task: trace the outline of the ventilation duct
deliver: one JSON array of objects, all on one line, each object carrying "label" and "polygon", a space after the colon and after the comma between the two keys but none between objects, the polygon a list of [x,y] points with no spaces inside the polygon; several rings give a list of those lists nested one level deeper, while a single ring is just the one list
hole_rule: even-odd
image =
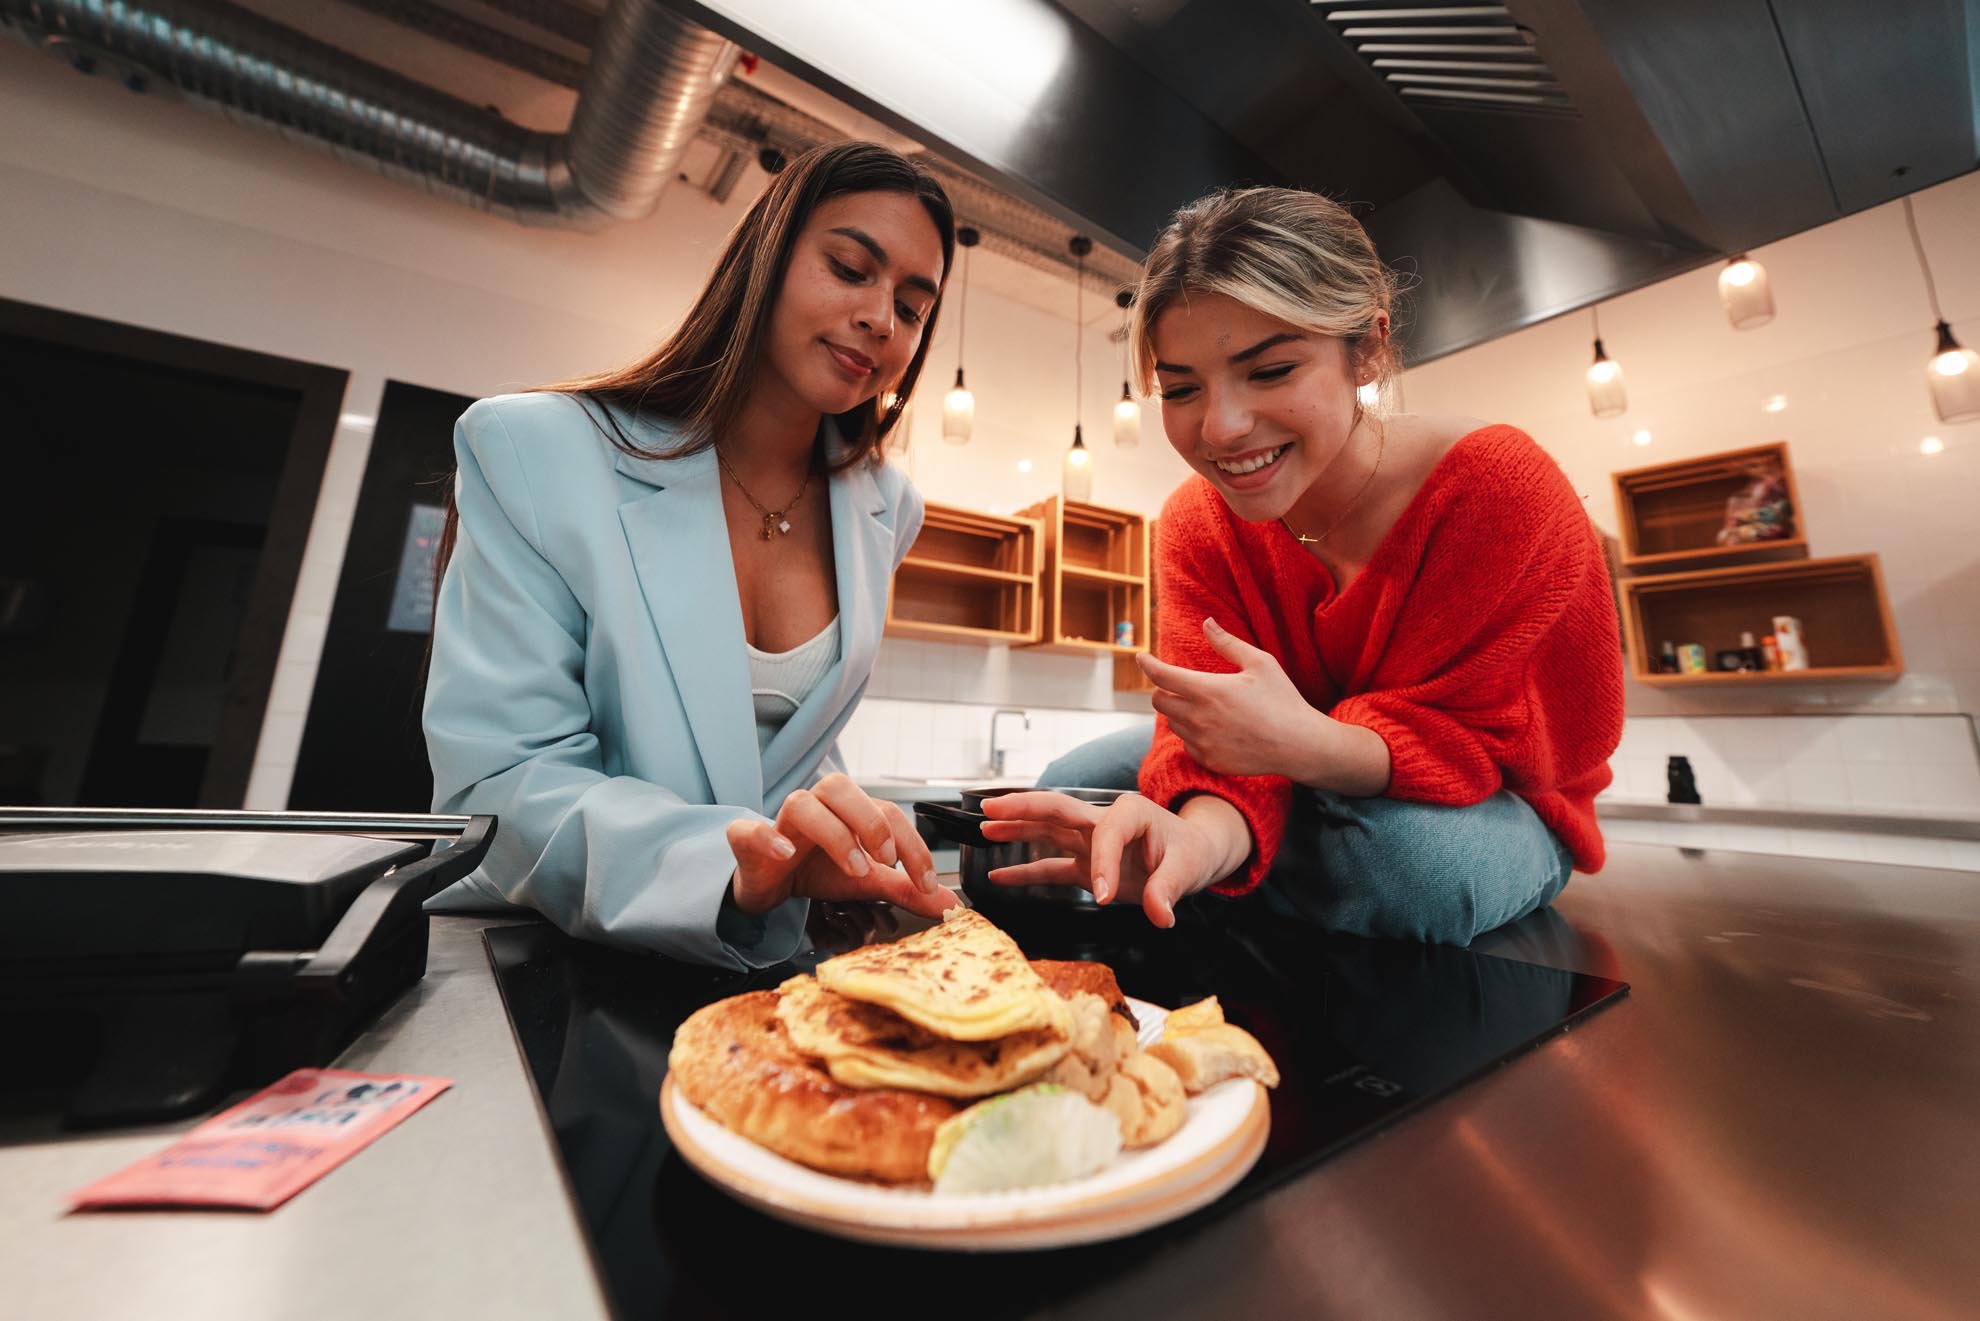
[{"label": "ventilation duct", "polygon": [[137,91],[155,80],[238,121],[252,123],[454,200],[524,223],[580,226],[649,215],[737,58],[734,45],[650,0],[613,0],[601,18],[570,129],[563,135],[534,132],[221,0],[0,0],[0,24],[88,72],[114,72]]}]

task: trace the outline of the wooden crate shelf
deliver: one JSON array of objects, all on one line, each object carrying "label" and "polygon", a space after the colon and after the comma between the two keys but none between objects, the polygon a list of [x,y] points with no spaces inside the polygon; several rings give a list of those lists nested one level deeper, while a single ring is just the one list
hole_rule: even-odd
[{"label": "wooden crate shelf", "polygon": [[[1626,569],[1664,571],[1682,567],[1806,557],[1809,548],[1793,471],[1785,441],[1613,474],[1623,565]],[[1785,538],[1722,547],[1715,540],[1725,518],[1727,499],[1746,486],[1756,468],[1772,465],[1782,472],[1790,509]]]},{"label": "wooden crate shelf", "polygon": [[1140,651],[1155,652],[1159,636],[1159,576],[1156,559],[1157,535],[1159,520],[1151,518],[1148,522],[1149,603],[1149,625],[1145,646],[1134,653],[1116,656],[1114,660],[1114,690],[1126,692],[1153,692],[1157,686],[1142,672],[1134,657]]},{"label": "wooden crate shelf", "polygon": [[894,577],[886,624],[887,636],[954,642],[1030,643],[1040,638],[1042,599],[1040,579],[1044,533],[1038,519],[998,517],[951,506],[929,504],[920,535]]},{"label": "wooden crate shelf", "polygon": [[[1147,520],[1141,515],[1054,496],[1021,512],[1023,516],[1038,519],[1044,530],[1044,557],[1040,593],[1043,603],[1041,629],[1034,648],[1068,654],[1105,654],[1128,657],[1145,648],[1150,625],[1149,548]],[[1128,619],[1134,627],[1135,644],[1122,646],[1114,642],[1117,622]]]},{"label": "wooden crate shelf", "polygon": [[[1633,676],[1638,682],[1661,687],[1739,686],[1836,681],[1889,681],[1903,674],[1903,660],[1876,554],[1869,554],[1785,562],[1749,564],[1625,579],[1622,583],[1625,619]],[[1810,661],[1808,670],[1661,675],[1652,671],[1663,642],[1701,644],[1709,656],[1738,646],[1742,630],[1759,637],[1770,632],[1775,615],[1793,615],[1801,621]]]}]

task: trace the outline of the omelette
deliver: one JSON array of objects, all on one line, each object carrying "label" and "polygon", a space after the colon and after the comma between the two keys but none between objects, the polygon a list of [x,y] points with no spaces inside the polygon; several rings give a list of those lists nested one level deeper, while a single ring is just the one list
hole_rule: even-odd
[{"label": "omelette", "polygon": [[834,1079],[852,1087],[908,1089],[946,1097],[974,1099],[1023,1085],[1056,1065],[1072,1045],[1072,1018],[1065,1002],[1051,992],[1055,1019],[1048,1027],[1027,1029],[989,1041],[958,1041],[940,1037],[881,1006],[838,995],[810,977],[794,977],[780,987],[776,1013],[784,1032],[796,1049],[823,1062]]},{"label": "omelette", "polygon": [[868,946],[823,962],[816,969],[818,984],[840,995],[886,1008],[937,1036],[954,1041],[988,1041],[1029,1030],[1049,1029],[1062,1025],[1063,1004],[1039,976],[1015,942],[981,914],[969,909],[953,908],[944,913],[941,925],[888,944]]}]

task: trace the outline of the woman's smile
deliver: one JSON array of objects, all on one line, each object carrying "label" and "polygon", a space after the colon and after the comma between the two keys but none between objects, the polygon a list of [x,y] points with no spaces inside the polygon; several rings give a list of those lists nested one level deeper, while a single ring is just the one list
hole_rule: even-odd
[{"label": "woman's smile", "polygon": [[1252,450],[1229,458],[1210,458],[1210,462],[1220,474],[1220,484],[1233,490],[1246,491],[1257,490],[1272,481],[1281,468],[1281,460],[1292,447],[1290,442],[1269,448]]}]

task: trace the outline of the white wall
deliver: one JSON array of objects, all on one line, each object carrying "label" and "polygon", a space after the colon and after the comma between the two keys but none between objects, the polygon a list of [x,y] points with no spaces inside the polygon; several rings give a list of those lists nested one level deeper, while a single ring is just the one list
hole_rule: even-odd
[{"label": "white wall", "polygon": [[[1934,346],[1931,315],[1900,207],[1892,203],[1754,251],[1770,275],[1778,311],[1773,322],[1745,332],[1731,329],[1716,299],[1717,264],[1617,298],[1600,308],[1604,346],[1624,368],[1630,408],[1620,419],[1592,418],[1582,376],[1592,353],[1588,313],[1566,316],[1409,371],[1402,384],[1407,407],[1517,422],[1552,452],[1583,493],[1595,522],[1615,532],[1612,471],[1783,439],[1789,444],[1812,554],[1879,553],[1908,672],[1894,684],[1783,685],[1679,692],[1629,684],[1629,719],[1610,796],[1662,800],[1666,756],[1689,756],[1706,803],[1980,815],[1980,770],[1970,713],[1980,709],[1980,542],[1972,532],[1980,495],[1980,422],[1946,427],[1933,414],[1923,373]],[[1966,344],[1980,341],[1980,175],[1969,175],[1915,195],[1914,204],[1945,314]],[[1906,842],[1868,836],[1847,842],[1856,855],[1893,859]],[[1782,412],[1762,411],[1775,395],[1787,400]],[[1936,436],[1943,450],[1924,453],[1924,438]]]},{"label": "white wall", "polygon": [[[473,211],[181,103],[129,94],[106,80],[85,78],[15,42],[0,43],[0,296],[347,369],[351,376],[257,754],[249,806],[279,807],[285,800],[380,396],[388,378],[479,396],[610,366],[639,354],[676,322],[701,283],[722,239],[764,183],[754,166],[725,206],[685,183],[670,188],[653,218],[588,234],[523,227]],[[932,347],[914,422],[910,469],[930,500],[1012,510],[1053,492],[1072,426],[1072,285],[1063,281],[1064,312],[1049,311],[1050,281],[979,249],[973,256],[967,372],[977,396],[977,440],[960,450],[940,442],[940,396],[955,372],[953,315]],[[1151,420],[1149,441],[1131,456],[1114,455],[1109,413],[1118,389],[1118,349],[1106,340],[1116,309],[1087,295],[1087,433],[1098,448],[1094,498],[1152,510],[1183,472]],[[999,704],[1062,659],[1020,655],[982,699]],[[705,174],[704,148],[682,164],[691,179]],[[1053,691],[1110,694],[1082,679]]]}]

